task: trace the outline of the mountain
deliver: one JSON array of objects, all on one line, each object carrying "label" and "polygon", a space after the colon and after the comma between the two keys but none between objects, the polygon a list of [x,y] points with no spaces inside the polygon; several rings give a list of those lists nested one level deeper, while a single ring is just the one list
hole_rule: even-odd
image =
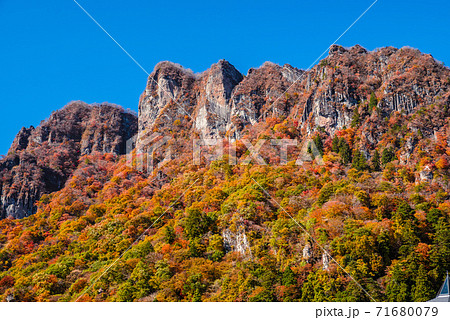
[{"label": "mountain", "polygon": [[84,155],[99,152],[103,153],[124,154],[126,149],[125,142],[137,133],[137,117],[117,107],[105,104],[92,106],[81,102],[73,102],[66,106],[62,110],[54,112],[48,120],[42,122],[38,127],[22,128],[14,140],[8,154],[0,163],[0,220],[6,217],[23,218],[36,212],[35,202],[39,200],[41,196],[61,189],[68,178],[77,167],[79,158]]},{"label": "mountain", "polygon": [[[310,133],[318,128],[323,128],[328,135],[351,125],[354,109],[370,99],[372,92],[377,98],[377,107],[384,118],[396,110],[409,114],[423,106],[434,103],[443,105],[448,104],[450,98],[449,87],[450,71],[431,56],[410,48],[395,49],[389,46],[370,53],[358,45],[348,49],[334,44],[330,49],[329,56],[309,71],[303,71],[286,64],[282,67],[268,62],[259,68],[249,70],[246,76],[241,75],[229,62],[222,60],[200,75],[196,75],[179,65],[168,62],[159,63],[150,76],[145,90],[141,97],[139,105],[139,130],[170,127],[178,119],[188,127],[201,133],[203,137],[223,137],[227,134],[237,140],[247,124],[252,125],[271,116],[291,118],[299,122],[302,133]],[[363,134],[373,141],[375,133],[364,130]]]},{"label": "mountain", "polygon": [[[0,163],[0,300],[9,301],[429,301],[439,288],[450,265],[450,70],[431,56],[411,48],[382,48],[370,52],[358,45],[350,48],[334,45],[326,58],[308,71],[267,62],[243,75],[227,61],[221,60],[199,75],[173,62],[157,63],[139,100],[139,117],[110,104],[91,105],[76,101],[54,113],[37,127],[23,128],[16,137],[7,156]],[[197,143],[207,144],[197,150]],[[224,146],[219,155],[217,146]]]},{"label": "mountain", "polygon": [[288,65],[283,67],[267,62],[259,69],[250,69],[246,78],[227,61],[222,60],[200,75],[196,75],[179,65],[168,62],[163,62],[157,65],[149,78],[146,89],[141,96],[139,107],[139,122],[140,130],[150,130],[156,127],[160,129],[170,127],[177,120],[199,133],[203,138],[212,138],[223,137],[231,130],[237,139],[245,125],[254,124],[258,121],[263,112],[263,108],[271,99],[276,100],[303,72]]}]

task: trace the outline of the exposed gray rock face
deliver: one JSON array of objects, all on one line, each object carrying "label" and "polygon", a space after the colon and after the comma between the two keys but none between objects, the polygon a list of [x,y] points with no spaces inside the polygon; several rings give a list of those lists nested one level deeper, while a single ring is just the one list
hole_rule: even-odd
[{"label": "exposed gray rock face", "polygon": [[238,252],[243,256],[248,257],[252,257],[250,246],[246,236],[244,228],[241,226],[237,232],[232,232],[228,229],[223,230],[222,235],[224,248],[226,252],[234,251]]},{"label": "exposed gray rock face", "polygon": [[417,139],[413,138],[408,138],[402,150],[403,151],[400,156],[400,164],[404,165],[408,163],[408,161],[413,153],[414,150],[418,142]]},{"label": "exposed gray rock face", "polygon": [[291,110],[291,106],[286,103],[286,97],[285,92],[300,78],[304,72],[289,65],[282,66],[267,62],[257,69],[250,69],[244,80],[234,89],[231,104],[231,120],[228,126],[232,138],[239,139],[242,131],[246,125],[253,125],[269,116],[279,116],[288,115]]},{"label": "exposed gray rock face", "polygon": [[[303,71],[288,65],[281,66],[267,62],[257,69],[250,69],[244,78],[229,62],[222,60],[200,75],[195,75],[190,71],[176,64],[165,62],[158,64],[150,76],[146,89],[142,95],[139,107],[140,114],[139,123],[140,132],[147,130],[160,132],[164,128],[171,128],[174,121],[179,120],[185,128],[192,129],[204,138],[214,138],[227,136],[232,139],[240,139],[245,128],[272,116],[290,118],[298,122],[303,133],[310,134],[319,127],[332,136],[336,131],[350,126],[356,109],[366,105],[371,93],[375,93],[378,100],[377,111],[381,118],[395,112],[411,113],[424,104],[431,104],[440,96],[449,98],[449,71],[430,56],[409,48],[398,49],[389,47],[370,52],[357,45],[348,49],[335,45],[330,48],[329,56],[309,71]],[[375,144],[383,133],[383,130],[364,131],[365,141]],[[366,110],[366,118],[373,110]]]},{"label": "exposed gray rock face", "polygon": [[302,253],[303,255],[303,259],[306,259],[304,260],[309,261],[313,256],[313,250],[311,244],[308,242],[306,242],[305,246]]},{"label": "exposed gray rock face", "polygon": [[[449,91],[448,78],[449,72],[429,55],[423,54],[417,50],[409,48],[397,49],[390,47],[370,52],[359,46],[355,46],[349,49],[334,45],[330,50],[329,56],[309,72],[301,86],[308,94],[303,106],[301,117],[301,122],[306,129],[320,127],[330,134],[345,127],[349,127],[353,117],[353,112],[368,99],[370,92],[377,93],[379,100],[377,108],[384,117],[395,111],[410,114],[420,106],[432,104],[438,96],[444,96]],[[378,138],[373,133],[365,136],[370,143],[374,143]]]},{"label": "exposed gray rock face", "polygon": [[420,179],[421,181],[430,182],[433,180],[433,173],[432,169],[428,166],[425,166],[422,171],[419,172]]},{"label": "exposed gray rock face", "polygon": [[13,150],[21,150],[25,149],[28,145],[30,136],[34,132],[35,128],[32,126],[28,128],[23,127],[16,136],[11,146],[12,151]]},{"label": "exposed gray rock face", "polygon": [[[146,88],[140,99],[139,106],[139,129],[140,133],[146,130],[150,130],[157,125],[172,125],[175,120],[184,118],[192,113],[196,97],[193,93],[196,77],[191,71],[171,62],[162,62],[155,66],[155,69],[149,77]],[[157,123],[158,119],[162,120]]]},{"label": "exposed gray rock face", "polygon": [[6,158],[0,161],[0,220],[7,217],[16,218],[23,218],[36,212],[35,204],[43,194],[50,193],[61,189],[78,164],[78,160],[82,155],[91,154],[95,152],[119,154],[124,154],[126,150],[126,141],[137,133],[137,117],[116,106],[106,104],[100,105],[90,105],[80,102],[73,102],[62,109],[52,114],[47,121],[43,121],[37,128],[31,127],[20,130],[13,143]]},{"label": "exposed gray rock face", "polygon": [[406,113],[410,113],[416,108],[417,104],[417,100],[411,96],[407,94],[401,94],[393,93],[383,98],[381,106],[384,106],[394,111],[400,111],[405,110]]},{"label": "exposed gray rock face", "polygon": [[330,257],[327,253],[323,252],[322,257],[322,269],[326,271],[330,270],[329,269],[330,261]]},{"label": "exposed gray rock face", "polygon": [[227,129],[227,125],[230,123],[231,111],[229,103],[232,96],[233,89],[243,80],[242,74],[238,71],[227,61],[221,60],[207,71],[202,78],[200,86],[205,90],[200,90],[200,94],[197,100],[197,113],[195,117],[195,128],[200,131],[203,137],[208,138],[223,136]]},{"label": "exposed gray rock face", "polygon": [[178,65],[167,62],[158,64],[150,76],[145,90],[141,97],[139,107],[139,126],[140,136],[145,131],[150,131],[170,127],[174,121],[179,120],[192,128],[205,138],[211,138],[224,137],[228,131],[237,138],[245,125],[253,124],[269,115],[276,114],[280,115],[289,111],[284,101],[283,94],[298,78],[303,72],[288,65],[282,67],[272,63],[266,63],[258,69],[250,69],[246,78],[228,62],[222,59],[202,74],[196,75]]},{"label": "exposed gray rock face", "polygon": [[34,204],[39,198],[37,197],[35,188],[30,188],[31,190],[18,198],[10,197],[6,195],[2,195],[0,199],[2,206],[3,216],[2,218],[6,217],[19,218],[17,219],[23,218],[31,214],[35,213],[35,209]]}]

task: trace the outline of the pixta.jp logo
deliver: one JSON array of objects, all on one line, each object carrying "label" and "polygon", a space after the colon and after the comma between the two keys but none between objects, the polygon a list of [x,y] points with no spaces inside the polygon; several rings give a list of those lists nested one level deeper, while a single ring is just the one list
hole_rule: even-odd
[{"label": "pixta.jp logo", "polygon": [[[192,148],[187,150],[194,165],[199,165],[217,160],[224,159],[226,154],[230,165],[244,165],[252,163],[259,165],[269,165],[265,159],[272,157],[274,152],[276,153],[276,159],[279,159],[277,165],[286,165],[290,161],[295,160],[295,165],[301,166],[306,162],[315,162],[320,165],[324,164],[321,153],[312,139],[307,139],[301,142],[296,139],[260,139],[253,143],[245,138],[231,143],[224,139],[193,139],[191,144]],[[127,159],[127,165],[139,171],[146,173],[151,174],[157,169],[161,167],[173,158],[171,147],[174,143],[175,139],[171,136],[153,132],[149,133],[144,132],[135,136],[127,141],[126,145]],[[268,151],[262,147],[269,145],[272,155],[264,154]],[[245,153],[238,155],[237,148],[238,143],[240,150],[244,149]],[[290,159],[292,154],[296,154],[295,159]],[[187,152],[185,148],[183,152]]]}]

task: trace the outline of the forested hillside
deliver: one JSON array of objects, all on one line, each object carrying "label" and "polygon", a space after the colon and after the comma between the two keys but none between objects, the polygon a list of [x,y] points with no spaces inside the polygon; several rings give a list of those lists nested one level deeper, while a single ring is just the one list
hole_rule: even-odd
[{"label": "forested hillside", "polygon": [[[225,60],[199,75],[167,61],[157,65],[141,98],[139,119],[113,106],[71,105],[50,118],[52,132],[61,133],[59,118],[76,126],[78,135],[47,135],[40,141],[28,138],[40,136],[41,127],[22,130],[11,148],[13,152],[0,162],[0,194],[7,195],[11,205],[33,181],[42,183],[25,217],[10,215],[4,209],[0,223],[0,299],[19,301],[370,301],[426,301],[435,296],[450,266],[450,127],[450,70],[429,56],[409,48],[384,48],[370,53],[359,46],[347,49],[334,45],[328,57],[310,71],[267,63],[244,76]],[[124,144],[136,134],[141,138],[149,133],[171,137],[155,155],[155,171],[139,170],[139,149],[126,157]],[[205,148],[198,164],[193,157],[194,139],[219,139],[225,151],[219,158],[204,157],[214,147]],[[288,149],[287,162],[283,163],[279,146],[272,141],[298,140],[299,146]],[[310,158],[300,164],[295,160],[302,156],[302,144]],[[251,152],[259,142],[262,164]],[[54,180],[45,170],[58,174],[59,185],[53,187]],[[102,120],[95,123],[96,113],[103,114]],[[72,117],[83,110],[79,121]],[[71,159],[67,167],[60,159]]]}]

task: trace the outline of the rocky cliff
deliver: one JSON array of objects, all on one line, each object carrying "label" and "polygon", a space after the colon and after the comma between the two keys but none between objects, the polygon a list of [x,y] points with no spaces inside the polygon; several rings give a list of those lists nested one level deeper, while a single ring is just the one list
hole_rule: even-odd
[{"label": "rocky cliff", "polygon": [[[54,113],[37,127],[23,128],[14,141],[7,157],[0,162],[0,218],[9,217],[21,218],[34,212],[34,203],[42,194],[59,190],[76,167],[80,156],[95,152],[125,154],[125,141],[137,133],[141,137],[150,132],[182,134],[182,139],[177,139],[178,155],[187,150],[180,151],[192,137],[214,138],[227,137],[232,141],[240,139],[250,128],[271,118],[289,120],[297,126],[294,138],[302,139],[317,132],[330,139],[340,130],[351,127],[357,130],[358,138],[354,145],[368,158],[392,126],[405,126],[404,132],[386,144],[397,144],[400,162],[408,163],[422,138],[432,138],[440,134],[447,137],[447,123],[450,101],[450,70],[431,56],[410,48],[383,48],[370,52],[357,45],[351,48],[333,45],[328,56],[310,70],[301,70],[288,65],[281,66],[267,62],[243,75],[227,61],[221,60],[202,73],[196,74],[175,63],[163,62],[156,65],[149,78],[139,103],[139,119],[114,106],[106,105],[91,106],[80,102],[71,103],[63,109]],[[416,116],[424,107],[436,108],[424,116]],[[409,118],[399,118],[391,123],[386,120],[393,114]],[[425,144],[420,150],[426,150]]]},{"label": "rocky cliff", "polygon": [[[287,65],[281,66],[271,63],[266,63],[258,68],[249,70],[246,76],[241,75],[229,62],[222,60],[203,73],[196,75],[179,65],[168,62],[159,63],[149,78],[146,89],[142,95],[139,106],[139,130],[153,130],[171,126],[177,119],[193,130],[200,132],[203,137],[224,137],[227,133],[233,138],[238,139],[245,127],[272,116],[297,119],[303,132],[310,133],[320,127],[330,134],[345,127],[350,126],[356,109],[369,100],[373,93],[376,98],[376,105],[379,115],[386,116],[393,112],[411,113],[423,106],[433,104],[447,104],[450,98],[450,71],[430,55],[421,53],[417,50],[409,48],[398,49],[389,47],[370,52],[357,45],[348,49],[335,45],[330,48],[329,56],[310,70],[303,71]],[[378,134],[373,128],[364,133],[369,140],[375,141]],[[360,122],[371,121],[367,118]]]},{"label": "rocky cliff", "polygon": [[125,142],[137,133],[137,117],[116,106],[104,104],[100,105],[90,105],[80,102],[73,102],[51,115],[48,120],[42,122],[38,127],[22,128],[16,137],[5,159],[0,161],[0,219],[7,217],[22,218],[35,212],[35,203],[42,194],[54,192],[61,189],[67,179],[78,165],[78,159],[83,155],[97,152],[119,154],[125,154]]},{"label": "rocky cliff", "polygon": [[349,125],[356,107],[369,99],[370,94],[374,93],[377,99],[377,108],[386,116],[395,111],[400,111],[409,114],[423,106],[435,103],[448,103],[450,83],[450,70],[437,61],[430,55],[421,53],[417,50],[409,48],[396,49],[391,47],[383,48],[373,52],[367,52],[364,48],[357,46],[347,49],[337,46],[333,46],[328,57],[310,71],[302,84],[301,89],[308,95],[302,110],[302,123],[311,122],[312,126],[322,127],[329,132]]},{"label": "rocky cliff", "polygon": [[[141,97],[139,105],[139,131],[159,129],[170,127],[177,120],[184,123],[193,130],[199,132],[202,137],[207,138],[223,137],[228,132],[233,133],[237,139],[245,125],[257,123],[265,113],[278,111],[285,113],[289,111],[282,102],[277,103],[279,97],[303,72],[288,65],[281,67],[272,63],[266,63],[258,69],[251,69],[245,77],[227,61],[221,60],[206,71],[197,75],[179,65],[168,62],[164,62],[157,65],[149,78],[146,89]],[[271,102],[275,102],[273,110],[266,110]]]}]

